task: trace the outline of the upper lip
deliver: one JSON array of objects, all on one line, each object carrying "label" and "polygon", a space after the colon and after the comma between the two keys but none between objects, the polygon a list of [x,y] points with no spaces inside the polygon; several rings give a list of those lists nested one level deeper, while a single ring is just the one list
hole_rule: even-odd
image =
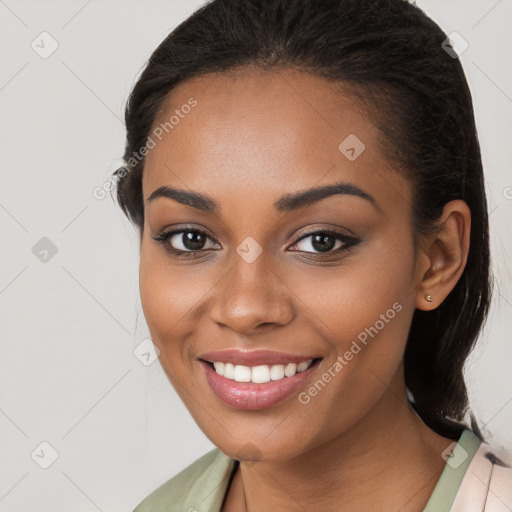
[{"label": "upper lip", "polygon": [[245,351],[237,349],[227,349],[223,350],[205,353],[199,356],[199,358],[210,362],[222,362],[242,365],[246,366],[267,365],[273,365],[291,363],[299,363],[307,361],[311,359],[316,359],[317,357],[310,355],[305,355],[293,354],[275,351],[258,349],[258,350]]}]

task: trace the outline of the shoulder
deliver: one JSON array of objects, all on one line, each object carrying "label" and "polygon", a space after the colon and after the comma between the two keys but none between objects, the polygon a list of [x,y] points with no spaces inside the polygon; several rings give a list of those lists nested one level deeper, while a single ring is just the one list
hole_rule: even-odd
[{"label": "shoulder", "polygon": [[512,468],[503,462],[493,454],[490,446],[486,443],[482,443],[475,454],[467,470],[452,507],[451,512],[470,512],[474,511],[499,512],[512,510]]},{"label": "shoulder", "polygon": [[512,469],[510,466],[506,466],[499,460],[495,460],[493,454],[488,454],[488,457],[492,465],[491,469],[491,473],[489,481],[489,491],[486,503],[485,511],[493,512],[494,510],[498,511],[505,510],[512,510]]},{"label": "shoulder", "polygon": [[219,509],[228,486],[236,461],[221,452],[217,447],[202,456],[173,477],[161,485],[136,506],[133,512],[157,512],[166,510],[170,512],[175,510],[197,512],[213,510],[216,505]]}]

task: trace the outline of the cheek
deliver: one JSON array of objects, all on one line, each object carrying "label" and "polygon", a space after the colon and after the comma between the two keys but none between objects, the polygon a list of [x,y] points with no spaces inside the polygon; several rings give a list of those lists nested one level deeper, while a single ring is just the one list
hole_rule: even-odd
[{"label": "cheek", "polygon": [[160,349],[160,362],[167,373],[181,381],[190,380],[190,363],[195,364],[195,356],[198,351],[197,341],[204,338],[198,334],[200,322],[207,318],[202,307],[211,295],[215,293],[215,286],[222,276],[220,272],[211,267],[199,265],[178,264],[172,261],[163,248],[153,246],[149,240],[141,246],[139,273],[139,290],[143,312],[153,343]]},{"label": "cheek", "polygon": [[317,379],[326,382],[325,386],[317,381],[300,396],[302,411],[307,411],[308,417],[322,417],[326,410],[330,410],[330,420],[321,435],[332,436],[353,424],[372,407],[393,381],[402,360],[414,307],[408,295],[408,280],[404,276],[404,266],[407,260],[395,261],[391,257],[373,266],[364,265],[360,271],[358,265],[351,266],[349,271],[340,272],[339,267],[332,275],[309,281],[311,285],[307,297],[316,297],[314,304],[314,314],[310,315],[320,338],[325,341],[329,356]]},{"label": "cheek", "polygon": [[186,272],[181,271],[178,266],[171,266],[163,250],[158,247],[152,247],[143,243],[141,250],[139,273],[139,287],[141,302],[145,318],[152,336],[153,342],[162,349],[163,347],[167,349],[174,345],[171,340],[181,338],[184,324],[179,321],[184,319],[193,306],[200,298],[204,288],[197,285],[196,281],[185,278]]},{"label": "cheek", "polygon": [[[346,264],[323,272],[309,270],[308,289],[303,288],[303,302],[306,306],[303,310],[309,315],[321,338],[326,342],[329,353],[329,367],[332,373],[340,376],[332,379],[335,383],[331,388],[331,399],[342,396],[346,397],[355,412],[360,406],[357,402],[365,398],[371,401],[393,377],[402,359],[414,308],[414,298],[410,291],[413,262],[413,250],[402,241],[401,245],[383,239],[374,243],[372,248],[353,255],[351,260],[347,259]],[[338,360],[337,368],[333,367]]]},{"label": "cheek", "polygon": [[[403,241],[408,239],[404,236],[400,245],[394,237],[382,237],[368,242],[367,245],[349,255],[337,266],[321,268],[303,265],[300,272],[288,272],[289,279],[287,283],[300,299],[301,309],[321,331],[325,339],[331,340],[333,345],[343,349],[343,344],[363,333],[377,322],[379,330],[383,332],[392,330],[405,320],[403,311],[408,310],[414,299],[411,289],[414,258],[412,246]],[[398,313],[396,309],[401,309],[403,313]],[[342,340],[341,346],[336,340]],[[385,316],[380,322],[381,315]]]},{"label": "cheek", "polygon": [[[188,298],[181,284],[172,277],[175,272],[169,272],[169,266],[158,261],[158,257],[152,258],[142,250],[141,255],[139,275],[139,286],[142,309],[153,343],[159,350],[159,360],[161,365],[174,387],[178,393],[180,388],[179,383],[186,382],[188,375],[184,362],[188,357],[189,348],[187,344],[181,342],[186,336],[182,319],[186,316],[189,305],[193,298]],[[187,397],[181,397],[184,401]]]}]

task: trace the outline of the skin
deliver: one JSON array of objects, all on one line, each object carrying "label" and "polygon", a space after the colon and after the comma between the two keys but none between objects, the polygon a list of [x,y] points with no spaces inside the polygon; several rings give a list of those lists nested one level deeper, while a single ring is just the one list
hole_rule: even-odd
[{"label": "skin", "polygon": [[[436,232],[420,238],[415,248],[412,227],[412,193],[410,183],[386,159],[382,151],[383,136],[348,94],[319,77],[288,70],[270,73],[247,68],[243,74],[204,75],[179,84],[167,97],[157,122],[170,116],[192,96],[199,102],[147,155],[143,178],[145,218],[140,255],[140,294],[145,317],[166,374],[200,428],[223,453],[242,461],[228,490],[222,511],[263,510],[420,511],[425,506],[446,463],[441,454],[453,441],[438,435],[424,424],[407,401],[403,372],[403,355],[414,309],[436,309],[454,287],[466,264],[469,245],[470,211],[462,200],[451,201],[445,207]],[[225,405],[211,390],[196,359],[204,352],[229,348],[249,349],[262,348],[323,357],[308,386],[331,367],[363,330],[373,325],[396,302],[403,307],[307,405],[299,402],[296,394],[268,409],[247,412]],[[365,199],[349,195],[335,195],[300,210],[280,214],[272,204],[283,195],[340,181],[353,183],[375,198],[378,209]],[[204,252],[187,259],[178,259],[152,238],[171,226],[203,230],[212,240],[206,239]],[[311,236],[300,241],[303,228],[318,231],[329,228],[358,237],[361,242],[346,253],[323,254],[313,245]],[[211,196],[221,207],[219,214],[205,213],[166,197],[147,202],[151,193],[164,184]],[[367,147],[355,161],[348,160],[337,147],[350,134],[356,134]],[[252,264],[241,258],[235,249],[250,235],[264,250]],[[173,237],[174,247],[184,250],[181,235]]]}]

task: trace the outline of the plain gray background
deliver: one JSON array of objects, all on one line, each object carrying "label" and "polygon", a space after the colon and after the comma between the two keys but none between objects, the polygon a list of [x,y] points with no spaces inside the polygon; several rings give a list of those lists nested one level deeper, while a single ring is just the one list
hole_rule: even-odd
[{"label": "plain gray background", "polygon": [[[138,244],[136,233],[107,193],[102,200],[93,191],[108,184],[109,175],[120,165],[124,146],[123,110],[127,97],[148,56],[168,33],[203,1],[102,1],[98,0],[46,1],[0,0],[0,100],[1,122],[0,224],[1,230],[0,273],[0,433],[0,511],[17,512],[95,511],[128,512],[153,489],[213,447],[195,424],[165,377],[158,360],[147,367],[133,355],[134,348],[149,336],[138,298]],[[426,0],[417,2],[448,34],[456,30],[470,45],[461,58],[473,94],[488,191],[494,271],[497,283],[491,313],[479,345],[469,360],[467,375],[472,407],[496,449],[512,459],[512,345],[511,341],[512,171],[512,75],[510,67],[512,0]]]}]

